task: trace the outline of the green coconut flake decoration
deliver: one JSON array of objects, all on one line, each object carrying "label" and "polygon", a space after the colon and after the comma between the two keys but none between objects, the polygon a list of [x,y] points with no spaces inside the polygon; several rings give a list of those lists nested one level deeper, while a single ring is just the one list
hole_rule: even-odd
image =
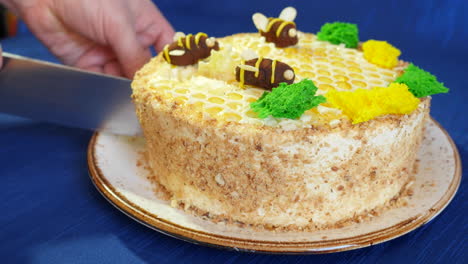
[{"label": "green coconut flake decoration", "polygon": [[321,28],[320,32],[317,33],[318,40],[327,41],[333,44],[340,44],[344,43],[347,48],[357,48],[359,40],[358,33],[358,28],[356,24],[339,22],[335,22],[333,23],[325,23]]},{"label": "green coconut flake decoration", "polygon": [[419,98],[435,94],[444,93],[448,93],[449,89],[445,87],[443,83],[439,82],[435,76],[428,72],[421,69],[413,64],[411,64],[403,71],[405,72],[394,81],[400,83],[404,83],[409,87],[409,91],[415,96]]},{"label": "green coconut flake decoration", "polygon": [[294,83],[289,85],[285,83],[280,83],[278,87],[273,88],[271,92],[264,92],[261,97],[250,105],[252,110],[258,114],[259,118],[265,118],[271,115],[272,116],[278,118],[298,119],[305,111],[317,106],[322,103],[326,102],[326,98],[320,95],[316,96],[315,94],[318,89],[311,80],[305,79],[297,83]]}]

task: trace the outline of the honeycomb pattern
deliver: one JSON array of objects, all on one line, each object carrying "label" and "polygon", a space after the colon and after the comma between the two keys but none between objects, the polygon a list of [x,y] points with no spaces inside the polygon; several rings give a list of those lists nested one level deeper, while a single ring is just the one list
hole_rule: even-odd
[{"label": "honeycomb pattern", "polygon": [[298,46],[279,49],[271,43],[265,43],[263,38],[256,34],[241,34],[219,39],[221,50],[219,54],[211,61],[200,62],[200,72],[197,66],[177,67],[161,62],[158,72],[152,80],[151,88],[152,92],[183,105],[195,108],[190,114],[201,116],[205,118],[213,118],[223,122],[230,122],[251,123],[272,126],[278,126],[288,130],[327,124],[331,126],[339,124],[341,119],[346,117],[337,109],[333,109],[329,104],[325,103],[316,108],[306,111],[299,120],[273,118],[259,119],[250,108],[250,103],[257,100],[263,93],[263,89],[248,86],[244,89],[240,88],[234,76],[235,67],[225,68],[220,73],[220,60],[229,60],[229,65],[235,65],[240,64],[241,58],[240,54],[247,48],[256,51],[258,55],[282,61],[288,64],[296,71],[296,83],[304,78],[312,79],[318,88],[318,94],[326,94],[330,89],[343,90],[354,90],[360,88],[369,89],[376,86],[387,87],[397,76],[404,66],[398,66],[393,69],[381,68],[368,62],[361,51],[316,40],[315,35],[300,33]]}]

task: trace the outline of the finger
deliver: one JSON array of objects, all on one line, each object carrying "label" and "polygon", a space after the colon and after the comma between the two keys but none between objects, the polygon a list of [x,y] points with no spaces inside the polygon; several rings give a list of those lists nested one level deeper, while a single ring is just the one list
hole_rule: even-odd
[{"label": "finger", "polygon": [[88,69],[95,66],[100,67],[104,66],[108,62],[116,59],[114,52],[108,48],[96,45],[92,45],[84,51],[82,53],[72,65],[76,67],[84,69]]},{"label": "finger", "polygon": [[173,28],[166,18],[164,16],[156,6],[156,11],[153,17],[155,22],[157,32],[156,33],[156,37],[154,41],[154,46],[157,52],[159,52],[163,49],[165,45],[171,43],[173,37],[175,33]]},{"label": "finger", "polygon": [[100,73],[104,73],[103,67],[101,66],[93,65],[95,66],[91,66],[83,67],[81,69],[92,72]]},{"label": "finger", "polygon": [[155,29],[153,25],[146,27],[145,29],[138,32],[137,35],[138,40],[142,46],[147,47],[148,47],[152,46],[155,42],[158,31],[159,30]]},{"label": "finger", "polygon": [[124,75],[121,67],[118,61],[114,60],[105,64],[103,68],[104,69],[104,73],[107,74],[117,76],[122,76]]},{"label": "finger", "polygon": [[1,69],[3,65],[3,61],[2,48],[2,47],[0,43],[0,69]]},{"label": "finger", "polygon": [[81,69],[85,69],[84,70],[93,72],[106,74],[120,77],[124,75],[120,66],[119,62],[115,60],[106,63],[102,65],[90,65],[85,67],[81,67]]},{"label": "finger", "polygon": [[161,32],[161,28],[157,25],[152,25],[138,33],[138,40],[142,46],[147,47],[154,46],[155,49],[159,52],[163,49],[166,44],[170,44],[173,40],[174,31],[173,31],[172,27],[164,32]]},{"label": "finger", "polygon": [[142,14],[136,18],[136,28],[138,35],[138,39],[143,46],[147,47],[154,46],[157,51],[162,50],[165,45],[172,42],[172,38],[174,34],[174,29],[156,6],[152,2],[148,1],[131,1],[134,14]]},{"label": "finger", "polygon": [[89,49],[85,51],[73,65],[76,67],[90,71],[108,74],[116,76],[125,76],[117,60],[113,51],[105,47],[95,45]]},{"label": "finger", "polygon": [[117,19],[105,25],[105,33],[107,41],[114,51],[125,76],[129,78],[133,78],[135,72],[145,64],[151,58],[151,54],[148,48],[143,47],[139,42],[135,31],[130,21],[120,17],[113,16],[111,19]]}]

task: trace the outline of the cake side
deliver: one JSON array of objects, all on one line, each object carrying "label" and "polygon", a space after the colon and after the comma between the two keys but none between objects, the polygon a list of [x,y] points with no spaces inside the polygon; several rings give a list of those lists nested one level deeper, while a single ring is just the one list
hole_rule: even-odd
[{"label": "cake side", "polygon": [[323,228],[367,212],[397,197],[409,180],[422,137],[424,124],[429,112],[429,99],[427,99],[409,116],[389,116],[353,126],[344,125],[330,130],[322,130],[313,128],[289,131],[232,122],[220,126],[215,120],[195,120],[186,118],[190,108],[181,107],[176,102],[170,107],[161,101],[137,100],[137,111],[147,142],[148,159],[156,181],[167,189],[174,203],[181,203],[200,212],[209,212],[210,217],[256,225],[297,228],[310,227]]}]

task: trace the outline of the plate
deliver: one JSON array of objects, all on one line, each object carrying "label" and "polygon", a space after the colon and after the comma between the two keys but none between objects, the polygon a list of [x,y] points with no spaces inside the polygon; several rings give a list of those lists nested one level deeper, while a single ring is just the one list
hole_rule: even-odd
[{"label": "plate", "polygon": [[387,210],[378,216],[364,222],[351,224],[341,228],[309,232],[287,232],[261,231],[213,222],[186,213],[182,210],[171,207],[169,202],[158,198],[151,183],[146,179],[148,173],[139,162],[145,143],[142,138],[134,138],[102,133],[96,133],[91,139],[88,150],[88,162],[91,179],[99,191],[112,204],[133,219],[151,228],[170,236],[194,243],[242,251],[274,253],[325,253],[349,250],[368,246],[386,241],[403,235],[429,222],[445,208],[454,196],[460,184],[461,176],[460,158],[455,145],[449,135],[438,123],[431,119],[427,123],[424,140],[417,157],[420,161],[419,168],[413,188],[414,192],[406,206]]}]

